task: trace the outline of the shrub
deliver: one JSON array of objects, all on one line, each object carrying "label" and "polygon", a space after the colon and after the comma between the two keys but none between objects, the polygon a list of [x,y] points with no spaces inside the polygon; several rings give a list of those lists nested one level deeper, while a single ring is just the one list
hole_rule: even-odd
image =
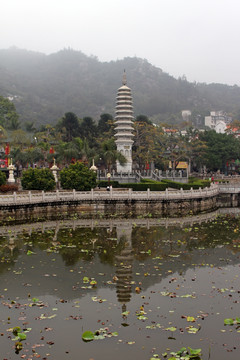
[{"label": "shrub", "polygon": [[4,193],[18,191],[18,185],[14,184],[4,184],[0,186],[0,191]]},{"label": "shrub", "polygon": [[153,179],[141,179],[141,183],[160,183],[160,181],[157,181]]},{"label": "shrub", "polygon": [[130,188],[132,188],[134,192],[135,191],[146,191],[149,187],[150,191],[164,191],[168,186],[167,184],[160,182],[142,182],[140,183],[129,183],[119,184],[119,187]]},{"label": "shrub", "polygon": [[181,183],[163,179],[162,181],[167,184],[169,185],[167,186],[173,188],[177,189],[190,190],[191,188],[195,189],[204,188],[208,186],[209,188],[210,184],[209,180],[202,180],[198,179],[197,181],[188,183]]},{"label": "shrub", "polygon": [[108,185],[112,185],[113,188],[115,188],[119,187],[119,182],[117,181],[112,181],[108,182],[108,180],[100,180],[102,181],[98,181],[97,185],[100,187],[107,187]]},{"label": "shrub", "polygon": [[6,184],[6,176],[4,172],[0,171],[0,186]]},{"label": "shrub", "polygon": [[80,191],[85,191],[92,190],[90,189],[96,187],[96,173],[80,162],[76,162],[78,163],[72,164],[67,168],[64,168],[60,173],[60,179],[61,185],[63,189],[74,189]]},{"label": "shrub", "polygon": [[23,189],[28,190],[40,190],[49,191],[54,189],[56,184],[55,181],[54,177],[50,169],[34,169],[30,168],[30,169],[23,171],[22,177],[21,181]]}]

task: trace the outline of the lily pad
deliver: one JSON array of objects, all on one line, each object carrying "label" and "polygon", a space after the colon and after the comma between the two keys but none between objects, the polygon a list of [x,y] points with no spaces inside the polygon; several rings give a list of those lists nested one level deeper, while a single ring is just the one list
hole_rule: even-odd
[{"label": "lily pad", "polygon": [[82,340],[88,342],[86,341],[90,341],[94,340],[95,337],[93,332],[91,331],[85,331],[82,335]]},{"label": "lily pad", "polygon": [[17,336],[18,336],[20,340],[25,340],[26,338],[26,334],[22,333],[18,333]]},{"label": "lily pad", "polygon": [[230,318],[226,318],[228,319],[224,319],[224,324],[227,325],[234,325],[234,319]]}]

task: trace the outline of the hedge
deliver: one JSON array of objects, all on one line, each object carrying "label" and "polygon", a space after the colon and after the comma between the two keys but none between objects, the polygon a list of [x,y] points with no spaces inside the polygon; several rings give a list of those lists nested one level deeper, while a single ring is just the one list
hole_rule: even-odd
[{"label": "hedge", "polygon": [[143,182],[145,183],[140,182],[142,183],[131,183],[119,184],[119,187],[130,188],[132,188],[134,192],[135,191],[147,191],[148,187],[150,190],[151,191],[165,191],[168,186],[169,185],[160,182],[150,183],[152,182],[147,183]]},{"label": "hedge", "polygon": [[102,181],[98,182],[98,186],[102,187],[106,187],[111,184],[113,188],[132,188],[134,192],[135,191],[146,191],[149,187],[150,191],[164,191],[169,187],[177,189],[190,190],[191,188],[196,189],[202,188],[211,186],[209,180],[201,180],[197,179],[197,181],[192,179],[192,182],[186,184],[184,183],[174,182],[170,180],[163,180],[160,182],[150,179],[144,179],[139,183],[118,183],[118,181]]},{"label": "hedge", "polygon": [[199,180],[194,182],[186,183],[182,183],[176,182],[169,180],[165,180],[165,179],[161,181],[169,185],[167,186],[173,188],[177,189],[190,190],[191,188],[196,189],[208,187],[210,186],[210,184],[209,180]]},{"label": "hedge", "polygon": [[102,181],[98,181],[97,186],[100,187],[106,187],[110,185],[114,188],[120,187],[119,182],[117,181],[112,181],[108,182],[108,180],[100,180]]}]

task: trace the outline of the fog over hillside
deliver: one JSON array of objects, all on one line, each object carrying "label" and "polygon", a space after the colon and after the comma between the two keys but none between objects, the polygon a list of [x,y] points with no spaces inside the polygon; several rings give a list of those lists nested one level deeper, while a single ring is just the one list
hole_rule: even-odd
[{"label": "fog over hillside", "polygon": [[135,57],[127,57],[121,60],[106,62],[100,62],[95,56],[88,56],[79,51],[65,49],[49,55],[15,48],[0,51],[0,95],[13,98],[17,111],[20,115],[21,122],[34,121],[37,126],[41,124],[54,123],[68,111],[74,112],[78,117],[90,116],[97,121],[102,113],[110,113],[114,116],[115,99],[118,89],[121,85],[123,71],[126,69],[128,86],[132,89],[135,115],[143,114],[149,116],[156,123],[162,122],[175,123],[181,121],[181,111],[187,109],[192,110],[193,117],[199,113],[202,117],[212,110],[222,110],[232,114],[234,118],[240,118],[240,87],[216,84],[190,83],[183,77],[177,79],[169,75],[162,70],[150,64],[147,60]]}]

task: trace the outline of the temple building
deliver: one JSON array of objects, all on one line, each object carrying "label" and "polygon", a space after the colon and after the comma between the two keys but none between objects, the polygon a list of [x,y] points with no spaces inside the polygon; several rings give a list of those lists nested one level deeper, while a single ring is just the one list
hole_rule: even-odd
[{"label": "temple building", "polygon": [[124,70],[122,85],[118,90],[116,101],[116,105],[115,128],[116,132],[115,137],[116,138],[115,142],[117,146],[117,150],[123,154],[128,161],[122,166],[118,161],[117,164],[117,173],[127,173],[132,172],[132,154],[133,134],[133,118],[134,120],[133,111],[131,89],[127,85],[126,74]]}]

